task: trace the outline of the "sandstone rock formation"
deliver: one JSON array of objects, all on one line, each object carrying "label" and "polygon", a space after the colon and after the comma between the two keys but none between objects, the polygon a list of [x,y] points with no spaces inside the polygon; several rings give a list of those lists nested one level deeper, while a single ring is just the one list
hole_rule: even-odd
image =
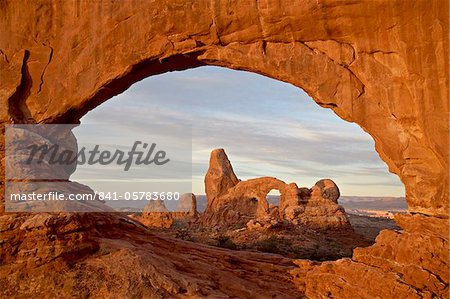
[{"label": "sandstone rock formation", "polygon": [[96,213],[94,218],[90,213],[73,214],[54,214],[43,213],[34,215],[22,214],[5,214],[0,217],[1,244],[0,257],[0,293],[2,298],[21,298],[24,293],[35,297],[128,298],[190,298],[194,297],[223,298],[231,294],[242,299],[262,292],[262,298],[298,298],[300,294],[290,278],[289,271],[295,268],[292,260],[278,256],[246,252],[232,252],[222,249],[166,238],[152,233],[139,223],[117,213],[108,214]]},{"label": "sandstone rock formation", "polygon": [[169,211],[166,207],[163,200],[151,200],[145,207],[141,215],[137,216],[132,217],[148,227],[166,228],[170,228],[174,224],[175,220],[183,220],[194,221],[197,219],[198,215],[196,207],[196,196],[192,193],[186,193],[181,195],[179,201],[178,206],[176,211]]},{"label": "sandstone rock formation", "polygon": [[205,177],[205,191],[209,196],[211,200],[208,202],[208,206],[213,205],[216,198],[226,193],[230,188],[235,186],[239,181],[234,172],[227,156],[223,149],[216,149],[211,153],[210,158],[209,167],[207,173]]},{"label": "sandstone rock formation", "polygon": [[[318,229],[349,229],[350,227],[348,218],[343,208],[338,203],[340,192],[336,184],[331,179],[324,179],[317,182],[308,192],[303,187],[304,196],[300,196],[299,200],[300,204],[296,206],[294,205],[289,206],[285,211],[285,218],[291,221],[295,224],[299,224],[304,225]],[[300,212],[298,207],[301,207]]]},{"label": "sandstone rock formation", "polygon": [[[216,149],[211,152],[210,165],[208,172],[205,178],[205,188],[208,201],[207,207],[201,218],[202,224],[207,227],[243,225],[250,221],[256,220],[260,223],[266,222],[270,226],[277,222],[287,221],[295,225],[302,225],[318,229],[352,229],[348,218],[343,208],[336,203],[340,195],[337,185],[330,179],[319,180],[311,189],[303,188],[299,189],[295,183],[288,184],[278,179],[270,177],[264,177],[242,181],[238,181],[230,162],[223,149]],[[270,207],[267,198],[268,193],[274,189],[280,191],[279,206]],[[228,177],[233,177],[237,183],[232,184]],[[230,186],[226,190],[223,186]],[[253,222],[248,225],[253,226]]]},{"label": "sandstone rock formation", "polygon": [[[4,169],[7,175],[6,182],[7,187],[2,194],[2,202],[4,194],[6,201],[8,212],[114,212],[113,209],[104,204],[90,187],[70,181],[70,174],[76,170],[76,161],[55,163],[49,160],[56,160],[66,153],[66,157],[76,157],[77,147],[77,141],[71,129],[78,125],[51,126],[43,124],[33,126],[13,125],[6,128],[5,133],[6,147],[3,161]],[[54,195],[53,199],[57,198],[57,194],[67,198],[71,194],[90,196],[90,200],[84,201],[76,200],[23,200],[32,193],[37,194]],[[45,151],[32,155],[29,147],[46,148],[53,154],[42,155]]]},{"label": "sandstone rock formation", "polygon": [[[300,266],[301,275],[295,279],[299,288],[311,297],[333,295],[349,298],[353,293],[363,296],[448,297],[448,278],[440,269],[448,269],[449,168],[448,117],[449,72],[448,67],[449,3],[443,0],[395,1],[338,1],[326,0],[297,2],[282,0],[278,2],[181,1],[128,2],[39,0],[30,3],[8,0],[0,4],[0,120],[1,124],[20,123],[77,123],[81,116],[139,80],[155,74],[205,65],[216,65],[255,72],[290,83],[303,89],[322,107],[329,108],[342,118],[356,123],[373,137],[377,151],[390,168],[404,182],[410,215],[397,219],[404,231],[383,233],[372,248],[356,252],[353,259],[319,265]],[[3,298],[19,293],[21,297],[66,295],[116,296],[227,296],[244,297],[255,293],[269,297],[298,297],[283,272],[290,267],[278,257],[257,257],[241,253],[236,259],[227,252],[160,239],[145,232],[135,232],[125,218],[98,213],[79,216],[55,215],[33,227],[21,225],[37,215],[3,213],[0,217],[0,275]],[[2,181],[0,194],[4,194],[4,167],[0,171]],[[110,273],[106,276],[93,279],[93,273]],[[4,147],[0,146],[1,161],[4,166]],[[115,268],[117,264],[126,265],[126,271]]]},{"label": "sandstone rock formation", "polygon": [[143,212],[142,215],[136,216],[134,218],[143,224],[148,227],[164,228],[168,228],[172,227],[174,221],[172,216],[170,212]]},{"label": "sandstone rock formation", "polygon": [[191,216],[195,218],[198,216],[196,196],[192,193],[186,193],[181,195],[178,201],[178,203],[176,211],[181,212],[188,212]]},{"label": "sandstone rock formation", "polygon": [[[86,1],[77,6],[67,3],[57,5],[51,0],[42,0],[25,9],[18,1],[6,1],[2,8],[1,57],[3,107],[0,117],[2,123],[46,122],[77,122],[82,115],[102,102],[123,91],[135,82],[150,75],[208,64],[256,72],[302,87],[321,106],[333,109],[340,117],[357,123],[373,137],[381,157],[405,184],[410,210],[435,215],[448,215],[448,159],[447,120],[448,102],[447,39],[447,3],[442,0],[416,2],[412,8],[406,1],[360,1],[346,5],[337,5],[332,0],[316,1],[294,4],[288,1],[263,5],[221,2],[197,1],[195,6],[188,1],[180,1],[179,5],[165,9],[167,2],[116,5]],[[96,18],[84,17],[80,23],[79,11],[87,11]],[[54,11],[65,16],[63,20],[49,15]],[[384,14],[383,19],[375,17],[377,11],[392,12]],[[27,32],[36,39],[25,38],[19,32]],[[416,33],[427,27],[428,33]],[[408,22],[419,18],[421,22]]]},{"label": "sandstone rock formation", "polygon": [[148,227],[169,228],[173,225],[173,218],[169,211],[166,207],[163,200],[157,199],[159,200],[150,200],[144,209],[141,215],[132,217],[134,218],[143,224]]},{"label": "sandstone rock formation", "polygon": [[311,195],[312,197],[321,198],[325,200],[331,201],[337,204],[338,203],[338,199],[340,196],[340,192],[338,186],[331,180],[327,179],[323,179],[319,181],[310,189]]},{"label": "sandstone rock formation", "polygon": [[152,200],[148,201],[148,203],[144,208],[143,213],[162,212],[169,212],[169,211],[166,207],[163,200],[158,199],[156,200]]},{"label": "sandstone rock formation", "polygon": [[[421,215],[406,215],[396,214],[396,222],[405,229],[399,232],[387,230],[382,231],[374,245],[367,248],[358,248],[354,250],[353,259],[343,259],[336,262],[315,263],[303,260],[297,261],[299,268],[292,271],[298,286],[309,298],[317,298],[325,295],[335,298],[392,298],[396,297],[411,298],[448,298],[449,294],[448,284],[449,278],[448,263],[449,257],[448,242],[449,230],[448,221],[445,219],[431,218]],[[435,252],[436,256],[425,258],[430,252]],[[372,283],[366,283],[367,278]]]}]

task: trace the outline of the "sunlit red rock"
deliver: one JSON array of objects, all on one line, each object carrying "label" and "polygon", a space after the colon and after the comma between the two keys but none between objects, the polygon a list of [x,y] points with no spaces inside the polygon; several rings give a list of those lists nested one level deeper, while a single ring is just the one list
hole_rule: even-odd
[{"label": "sunlit red rock", "polygon": [[[287,273],[294,268],[291,262],[276,256],[237,253],[171,240],[160,239],[118,215],[93,214],[77,215],[58,214],[36,220],[35,215],[3,213],[4,207],[0,203],[0,284],[3,297],[73,296],[116,297],[249,297],[253,295],[287,298],[331,296],[345,298],[367,297],[448,298],[448,249],[449,186],[448,57],[449,10],[448,1],[316,1],[247,2],[237,1],[156,1],[152,2],[62,1],[45,0],[29,2],[7,0],[0,3],[0,123],[77,123],[85,113],[149,75],[207,65],[216,65],[259,73],[303,88],[320,106],[332,109],[341,118],[356,123],[374,138],[377,151],[392,172],[396,173],[405,185],[408,208],[413,214],[396,219],[404,231],[382,233],[373,247],[355,251],[355,258],[319,264],[301,260],[293,273],[296,289]],[[233,177],[229,177],[216,194],[238,183]],[[0,169],[3,183],[0,192],[4,194],[4,167]],[[2,166],[5,149],[1,146]]]},{"label": "sunlit red rock", "polygon": [[[266,177],[251,179],[232,184],[225,191],[223,182],[231,175],[236,178],[230,162],[223,149],[212,150],[210,161],[210,166],[205,179],[205,187],[208,205],[201,218],[202,225],[206,227],[229,226],[246,223],[252,220],[259,220],[259,224],[266,222],[269,227],[275,223],[286,221],[295,225],[301,225],[322,230],[330,229],[351,230],[350,224],[343,208],[337,204],[340,194],[337,185],[330,179],[319,180],[308,192],[304,188],[300,188],[294,183],[288,184],[276,178]],[[274,189],[280,192],[278,207],[270,207],[266,196]],[[215,179],[210,179],[211,174],[216,165],[226,165],[226,168],[219,168],[223,171],[215,171]],[[253,222],[246,226],[253,227]],[[220,194],[214,191],[221,189]]]}]

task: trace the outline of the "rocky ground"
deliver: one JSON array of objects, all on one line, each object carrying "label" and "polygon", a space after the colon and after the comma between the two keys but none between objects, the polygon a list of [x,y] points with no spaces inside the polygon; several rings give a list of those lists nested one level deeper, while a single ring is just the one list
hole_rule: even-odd
[{"label": "rocky ground", "polygon": [[321,230],[315,230],[297,226],[277,226],[270,228],[258,228],[236,227],[230,230],[222,229],[208,229],[190,224],[183,220],[175,220],[171,228],[151,228],[152,232],[159,235],[238,251],[244,251],[274,253],[290,258],[307,259],[319,261],[334,260],[345,257],[351,257],[354,247],[366,247],[372,245],[380,231],[384,229],[398,230],[399,228],[392,219],[361,216],[349,214],[349,219],[355,231]]},{"label": "rocky ground", "polygon": [[364,236],[366,240],[371,242],[375,242],[375,237],[379,234],[381,230],[387,229],[394,230],[400,230],[400,228],[393,219],[382,217],[378,217],[362,216],[349,213],[348,215],[351,224],[356,233]]},{"label": "rocky ground", "polygon": [[[234,250],[273,253],[290,258],[320,261],[334,260],[352,256],[353,248],[370,246],[374,243],[376,235],[384,228],[399,229],[391,220],[387,220],[354,215],[350,217],[338,203],[340,192],[338,187],[331,179],[321,179],[312,188],[299,187],[294,183],[287,184],[277,178],[265,177],[243,181],[238,179],[224,149],[216,149],[211,152],[209,169],[205,177],[205,186],[207,201],[206,209],[201,213],[197,213],[197,197],[193,194],[184,194],[179,202],[180,208],[178,212],[169,211],[165,206],[163,201],[150,202],[141,214],[133,217],[159,234],[179,239]],[[268,201],[268,194],[272,189],[279,190],[280,195],[275,202]],[[182,210],[185,214],[179,214]]]},{"label": "rocky ground", "polygon": [[278,255],[229,250],[167,237],[148,229],[136,221],[116,213],[53,214],[45,213],[27,215],[23,214],[5,214],[0,216],[1,249],[0,254],[0,298],[213,298],[250,298],[255,294],[261,294],[260,298],[302,298],[302,293],[295,287],[290,272],[296,267],[292,260]]}]

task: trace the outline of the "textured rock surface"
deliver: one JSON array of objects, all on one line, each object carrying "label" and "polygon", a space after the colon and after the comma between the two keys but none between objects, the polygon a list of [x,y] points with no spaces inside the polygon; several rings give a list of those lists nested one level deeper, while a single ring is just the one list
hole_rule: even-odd
[{"label": "textured rock surface", "polygon": [[152,200],[145,206],[143,211],[141,215],[133,217],[137,220],[143,224],[149,227],[170,228],[173,224],[173,219],[169,211],[166,207],[163,200]]},{"label": "textured rock surface", "polygon": [[173,218],[170,212],[143,212],[142,215],[137,216],[133,216],[133,218],[137,220],[143,224],[148,227],[166,228],[170,228],[173,224]]},{"label": "textured rock surface", "polygon": [[169,212],[169,211],[165,205],[163,200],[157,199],[159,200],[150,200],[146,206],[145,206],[143,211],[144,213],[159,212]]},{"label": "textured rock surface", "polygon": [[[44,124],[30,128],[17,125],[9,127],[5,133],[7,142],[5,152],[5,170],[8,175],[7,180],[8,187],[5,193],[7,200],[6,204],[9,212],[96,212],[110,212],[115,211],[95,196],[94,190],[84,185],[69,180],[70,176],[76,169],[76,163],[55,163],[50,161],[53,155],[30,155],[29,146],[46,147],[57,157],[65,152],[71,154],[75,157],[77,150],[77,141],[71,130],[77,125],[53,127]],[[54,201],[47,200],[25,201],[18,200],[14,195],[20,195],[33,194],[47,194],[51,192],[63,195],[67,198],[71,194],[81,194],[96,199],[87,201],[60,200]]]},{"label": "textured rock surface", "polygon": [[[434,292],[437,296],[448,293],[448,282],[440,269],[448,269],[449,166],[448,161],[448,76],[448,0],[393,1],[257,1],[156,1],[152,2],[60,1],[35,1],[31,4],[11,0],[0,2],[0,123],[53,122],[77,122],[83,114],[141,79],[154,74],[210,64],[260,73],[301,87],[321,106],[333,109],[341,118],[357,123],[374,138],[377,151],[393,173],[397,173],[405,185],[409,211],[423,213],[429,216],[409,216],[398,223],[405,231],[383,233],[371,249],[355,252],[356,259],[318,265],[299,261],[302,279],[296,278],[299,288],[313,298],[331,293],[339,297],[416,297]],[[267,265],[277,263],[275,256],[263,261],[242,255],[237,262],[229,253],[157,239],[143,242],[137,234],[124,233],[131,227],[117,225],[102,247],[91,240],[97,233],[97,225],[105,215],[90,216],[91,226],[85,226],[75,219],[62,215],[30,231],[18,229],[30,215],[1,215],[0,239],[2,243],[0,270],[4,297],[9,297],[21,288],[21,294],[61,294],[61,288],[68,294],[115,295],[120,298],[137,281],[136,296],[176,294],[180,297],[193,294],[219,296],[225,295],[243,297],[253,294],[296,298],[282,273],[286,268]],[[103,273],[111,275],[101,277],[95,286],[86,273]],[[92,255],[98,248],[108,248],[98,257]],[[37,269],[31,265],[40,259],[44,265]],[[21,285],[24,274],[34,278]],[[112,267],[119,264],[126,265],[126,271]],[[436,269],[434,261],[440,261],[442,268]],[[242,265],[243,271],[235,272],[236,265]],[[129,283],[114,283],[118,277]],[[389,239],[403,245],[386,244]],[[83,278],[81,284],[72,283],[79,277]],[[137,253],[130,252],[135,247],[143,248]],[[416,240],[424,247],[405,241]],[[76,259],[89,256],[83,263]],[[117,217],[111,223],[123,223]],[[179,254],[169,255],[175,249]],[[0,175],[4,179],[3,166]]]},{"label": "textured rock surface", "polygon": [[[256,218],[263,218],[269,216],[269,206],[266,200],[266,196],[272,189],[276,189],[283,193],[286,184],[280,180],[270,177],[265,177],[241,181],[223,192],[220,196],[214,197],[211,203],[210,196],[207,192],[208,206],[200,218],[204,226],[213,227],[219,225],[231,225],[240,222],[245,223],[251,219]],[[211,185],[215,183],[205,179],[205,190],[207,183]],[[227,163],[230,163],[227,158]]]},{"label": "textured rock surface", "polygon": [[185,193],[180,196],[177,208],[177,211],[169,211],[165,205],[163,200],[154,200],[149,202],[145,207],[141,215],[136,216],[132,216],[132,218],[137,220],[143,224],[148,227],[169,228],[174,224],[175,220],[179,220],[194,221],[197,219],[198,215],[196,208],[196,196],[192,193]]},{"label": "textured rock surface", "polygon": [[319,181],[311,188],[311,197],[314,197],[323,198],[324,200],[328,200],[337,203],[340,196],[340,192],[338,187],[332,180],[328,179],[323,179]]},{"label": "textured rock surface", "polygon": [[[297,191],[300,193],[300,205],[291,205],[285,210],[285,218],[296,224],[300,224],[318,229],[351,229],[348,217],[343,207],[337,204],[340,193],[338,186],[331,179],[322,179],[315,184],[306,194],[302,195],[301,190]],[[303,207],[300,211],[298,206]]]},{"label": "textured rock surface", "polygon": [[236,185],[239,181],[234,172],[230,162],[224,150],[222,149],[216,149],[211,152],[209,166],[205,179],[205,191],[208,196],[208,202],[207,207],[214,205],[216,198],[224,194],[232,187]]},{"label": "textured rock surface", "polygon": [[319,264],[303,260],[298,261],[299,268],[292,272],[299,287],[308,297],[315,298],[326,295],[335,298],[372,298],[376,297],[387,298],[399,297],[410,298],[448,298],[449,294],[448,284],[449,278],[448,264],[449,256],[449,228],[447,219],[440,219],[417,215],[396,215],[396,222],[405,230],[401,231],[385,230],[381,232],[373,246],[366,248],[358,248],[354,250],[353,259],[344,259],[337,262],[327,262]]},{"label": "textured rock surface", "polygon": [[88,298],[188,298],[196,297],[215,298],[226,298],[230,296],[242,298],[248,298],[255,294],[260,294],[262,298],[298,298],[302,295],[295,287],[288,272],[295,267],[291,260],[280,256],[245,252],[235,252],[173,239],[164,238],[151,233],[139,223],[117,214],[74,214],[4,215],[0,216],[0,228],[2,239],[2,249],[0,253],[0,298],[24,298],[27,293],[29,297]]},{"label": "textured rock surface", "polygon": [[429,214],[448,214],[448,39],[448,4],[445,0],[417,1],[412,5],[406,1],[344,1],[338,4],[334,1],[308,1],[297,3],[286,1],[263,3],[250,2],[172,1],[114,3],[99,1],[61,2],[37,1],[26,8],[20,1],[4,1],[0,10],[2,94],[1,122],[32,122],[77,121],[84,113],[146,76],[167,71],[211,64],[256,72],[291,83],[306,90],[319,105],[333,109],[340,117],[357,123],[374,138],[377,150],[392,172],[397,173],[405,184],[409,209]]},{"label": "textured rock surface", "polygon": [[[319,180],[311,189],[300,188],[294,183],[287,184],[279,179],[271,177],[256,178],[242,181],[236,179],[231,163],[222,148],[211,151],[210,166],[205,178],[205,187],[208,205],[201,217],[201,224],[206,227],[243,225],[252,220],[253,222],[246,225],[251,227],[255,219],[261,223],[265,222],[269,225],[279,222],[287,221],[295,225],[303,225],[320,230],[332,229],[351,230],[351,226],[343,208],[336,203],[340,195],[337,185],[330,179]],[[267,200],[268,193],[274,189],[280,191],[279,206],[270,207]],[[230,175],[238,181],[236,184],[228,183]],[[226,165],[226,167],[218,167],[218,165]],[[220,194],[215,190],[221,190]]]}]

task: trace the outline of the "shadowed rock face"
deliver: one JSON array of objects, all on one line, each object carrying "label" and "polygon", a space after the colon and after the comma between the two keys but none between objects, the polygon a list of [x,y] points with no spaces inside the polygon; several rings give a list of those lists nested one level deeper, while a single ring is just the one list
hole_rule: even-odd
[{"label": "shadowed rock face", "polygon": [[327,179],[323,179],[319,181],[311,188],[312,196],[316,196],[321,197],[327,200],[333,201],[333,202],[337,203],[338,198],[340,197],[340,193],[339,189],[335,183],[331,180]]},{"label": "shadowed rock face", "polygon": [[[202,225],[208,227],[242,225],[250,221],[257,220],[262,221],[268,224],[286,221],[295,225],[302,225],[317,229],[328,229],[351,230],[351,226],[343,208],[336,203],[340,195],[337,185],[331,179],[324,179],[317,182],[311,189],[303,188],[299,189],[295,183],[288,184],[278,179],[271,177],[258,178],[241,181],[237,179],[230,162],[223,149],[216,149],[211,152],[210,166],[205,179],[205,187],[208,204],[206,209],[201,218]],[[266,198],[269,192],[274,189],[280,191],[279,206],[270,208]],[[231,176],[235,181],[230,180]]]},{"label": "shadowed rock face", "polygon": [[[294,281],[306,296],[310,298],[317,298],[326,294],[334,298],[392,298],[396,297],[407,298],[431,298],[435,295],[439,298],[447,298],[449,277],[448,266],[449,255],[448,246],[448,238],[449,232],[447,219],[430,218],[422,215],[405,215],[397,214],[395,221],[405,230],[399,231],[383,230],[377,238],[377,242],[372,246],[365,248],[355,248],[352,259],[343,259],[336,262],[315,263],[304,260],[295,261],[300,267],[292,271]],[[431,252],[439,253],[431,258],[425,258]]]},{"label": "shadowed rock face", "polygon": [[[291,260],[277,255],[268,255],[246,252],[236,252],[158,236],[136,221],[116,213],[108,214],[66,214],[57,214],[13,215],[7,214],[0,217],[0,224],[2,241],[0,255],[0,293],[2,298],[15,298],[27,293],[32,297],[47,297],[53,295],[59,298],[81,297],[110,298],[223,298],[231,294],[239,298],[248,298],[264,290],[263,298],[297,298],[302,295],[295,287],[288,272],[296,267]],[[31,278],[27,283],[19,283],[25,277]]]},{"label": "shadowed rock face", "polygon": [[[255,72],[302,87],[320,106],[332,109],[343,119],[357,123],[374,138],[376,149],[391,171],[398,174],[405,186],[409,211],[422,213],[396,218],[403,231],[382,233],[374,246],[355,252],[353,259],[317,265],[298,261],[300,275],[294,274],[297,291],[315,297],[330,295],[336,297],[448,297],[448,275],[440,269],[448,269],[448,216],[449,212],[448,113],[448,0],[393,1],[235,1],[156,1],[152,2],[60,1],[43,0],[30,3],[9,0],[0,3],[0,101],[0,123],[68,122],[76,123],[83,114],[146,76],[209,64]],[[0,218],[1,261],[0,276],[3,294],[7,297],[20,291],[24,297],[39,294],[61,296],[62,276],[67,297],[77,294],[104,296],[112,293],[122,298],[132,286],[138,296],[232,296],[243,297],[255,294],[284,297],[298,297],[286,272],[289,267],[278,258],[265,258],[272,266],[246,254],[233,259],[228,253],[200,246],[191,247],[180,242],[159,240],[144,230],[136,229],[117,216],[83,214],[83,223],[71,216],[57,215],[21,226],[35,216],[23,214],[3,214]],[[78,281],[74,277],[91,277],[91,273],[112,273],[107,278]],[[20,285],[26,275],[34,278],[34,282]],[[113,267],[118,264],[127,265],[125,272]]]}]

